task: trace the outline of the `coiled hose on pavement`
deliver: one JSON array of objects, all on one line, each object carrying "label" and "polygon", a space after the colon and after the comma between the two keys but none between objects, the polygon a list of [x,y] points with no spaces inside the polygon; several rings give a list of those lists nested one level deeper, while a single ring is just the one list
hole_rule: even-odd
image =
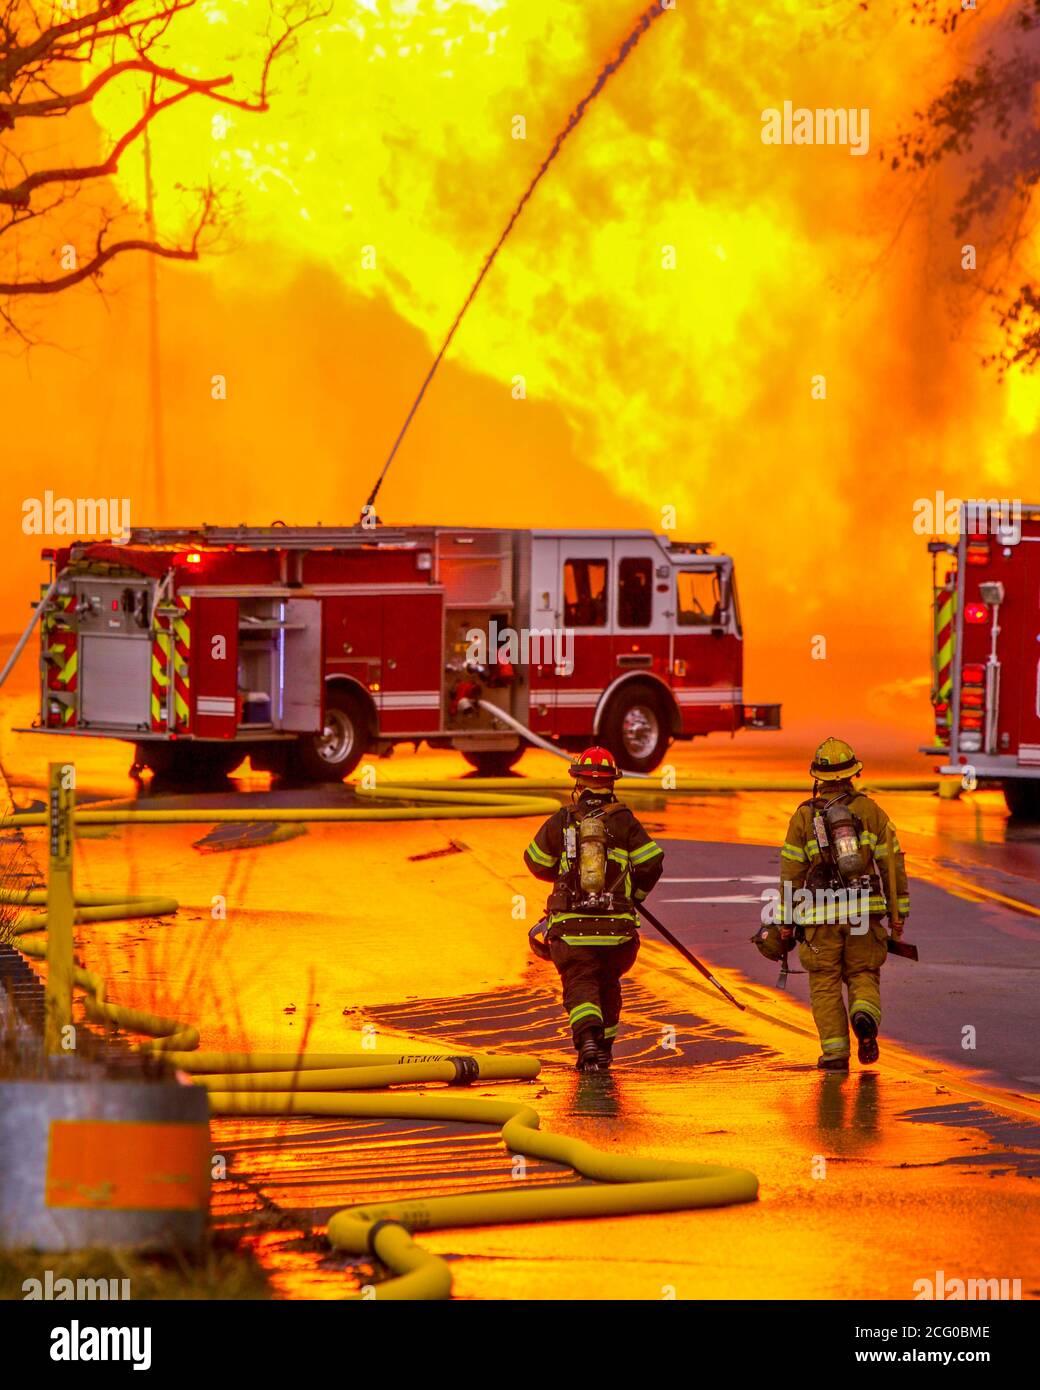
[{"label": "coiled hose on pavement", "polygon": [[[87,992],[87,1015],[153,1040],[142,1046],[162,1050],[168,1061],[208,1090],[211,1114],[227,1116],[322,1116],[437,1120],[499,1126],[505,1147],[515,1154],[565,1164],[594,1183],[538,1187],[516,1182],[511,1190],[405,1200],[346,1208],[332,1216],[326,1232],[334,1248],[377,1259],[392,1276],[354,1296],[401,1300],[449,1298],[452,1282],[449,1264],[414,1243],[412,1232],[441,1228],[693,1209],[754,1201],[758,1178],[743,1169],[606,1154],[575,1138],[541,1132],[538,1112],[520,1101],[464,1098],[453,1093],[372,1095],[368,1091],[410,1084],[457,1086],[475,1081],[530,1080],[539,1074],[540,1060],[531,1056],[499,1057],[487,1054],[412,1057],[407,1054],[270,1054],[197,1052],[199,1033],[193,1026],[109,1003],[103,978],[75,966],[74,983]],[[557,809],[558,801],[543,796],[384,784],[375,789],[355,788],[360,795],[438,804],[429,806],[224,810],[75,810],[75,821],[98,824],[371,820],[544,815]],[[76,919],[95,921],[170,914],[179,906],[173,898],[76,894]],[[25,937],[46,930],[46,913],[33,913],[12,928],[24,953],[44,959],[45,944]],[[0,902],[34,906],[46,903],[46,890],[0,891]],[[43,825],[45,814],[21,812],[4,823],[15,826]]]},{"label": "coiled hose on pavement", "polygon": [[486,1054],[413,1060],[405,1055],[343,1054],[287,1055],[190,1053],[170,1060],[197,1073],[197,1082],[208,1089],[211,1113],[227,1116],[320,1116],[439,1120],[500,1126],[502,1142],[513,1153],[567,1165],[595,1184],[539,1187],[517,1180],[511,1190],[403,1200],[345,1208],[330,1219],[326,1232],[331,1245],[352,1254],[375,1256],[394,1276],[368,1288],[376,1299],[436,1299],[450,1296],[452,1280],[449,1264],[415,1244],[411,1233],[443,1228],[583,1218],[723,1206],[756,1200],[758,1180],[750,1171],[726,1167],[607,1154],[569,1136],[541,1133],[538,1113],[524,1102],[461,1097],[456,1095],[364,1094],[367,1089],[419,1083],[533,1079],[541,1069],[537,1057],[498,1057]]}]

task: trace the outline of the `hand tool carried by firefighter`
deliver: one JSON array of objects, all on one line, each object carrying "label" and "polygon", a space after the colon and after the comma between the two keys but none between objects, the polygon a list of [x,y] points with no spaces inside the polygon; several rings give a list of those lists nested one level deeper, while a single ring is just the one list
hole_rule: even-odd
[{"label": "hand tool carried by firefighter", "polygon": [[746,1009],[717,979],[642,903],[636,903],[637,907],[642,916],[706,978],[721,994],[742,1011]]},{"label": "hand tool carried by firefighter", "polygon": [[777,987],[781,989],[786,989],[789,973],[803,974],[806,972],[796,970],[792,971],[789,966],[789,960],[791,953],[796,949],[797,943],[793,937],[786,940],[782,939],[780,944],[782,952]]},{"label": "hand tool carried by firefighter", "polygon": [[894,854],[894,838],[890,826],[886,831],[886,868],[890,924],[892,928],[887,938],[888,953],[915,961],[919,959],[918,948],[914,944],[902,941],[895,933],[903,928],[896,890],[896,876]]},{"label": "hand tool carried by firefighter", "polygon": [[545,935],[548,925],[547,919],[543,917],[531,928],[528,934],[529,945],[533,953],[541,959],[546,960],[551,960],[551,955]]},{"label": "hand tool carried by firefighter", "polygon": [[[789,974],[804,974],[804,971],[791,970],[789,963],[790,953],[796,949],[798,940],[793,932],[785,937],[778,926],[773,923],[763,923],[750,940],[766,960],[780,963],[780,971],[777,982],[777,988],[786,989]],[[815,947],[809,945],[809,949],[815,951]]]}]

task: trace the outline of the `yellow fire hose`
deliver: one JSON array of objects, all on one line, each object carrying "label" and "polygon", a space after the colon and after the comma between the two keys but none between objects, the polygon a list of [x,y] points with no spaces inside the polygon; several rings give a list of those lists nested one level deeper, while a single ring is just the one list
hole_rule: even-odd
[{"label": "yellow fire hose", "polygon": [[[413,1230],[682,1210],[749,1202],[757,1198],[757,1177],[744,1169],[608,1155],[579,1140],[540,1132],[537,1112],[521,1102],[466,1098],[453,1094],[365,1094],[368,1090],[419,1084],[534,1079],[541,1067],[537,1058],[468,1054],[464,1057],[355,1054],[198,1053],[198,1030],[177,1021],[108,1003],[104,979],[75,966],[74,983],[87,992],[87,1015],[154,1040],[141,1046],[161,1049],[169,1062],[207,1089],[213,1115],[320,1116],[440,1120],[498,1126],[510,1152],[568,1165],[593,1183],[409,1200],[348,1208],[332,1216],[327,1231],[331,1245],[353,1254],[374,1256],[392,1275],[355,1297],[385,1299],[429,1299],[450,1297],[452,1280],[449,1264],[414,1243]],[[100,824],[431,819],[544,815],[557,810],[558,800],[517,791],[459,791],[456,786],[385,785],[355,789],[359,795],[436,805],[321,809],[182,810],[146,811],[119,809],[75,810],[75,822]],[[76,920],[97,921],[174,913],[179,905],[173,898],[76,894]],[[46,913],[32,913],[12,927],[22,951],[38,959],[46,956],[44,944],[24,937],[46,930]],[[0,890],[0,902],[34,906],[46,903],[46,890]],[[43,813],[21,813],[4,822],[12,826],[44,825]]]},{"label": "yellow fire hose", "polygon": [[[431,806],[300,808],[217,808],[210,810],[190,808],[170,808],[159,810],[75,808],[76,824],[168,824],[179,823],[322,822],[516,817],[551,814],[559,809],[559,801],[548,797],[514,792],[462,791],[383,783],[376,787],[353,786],[352,790],[360,797],[436,804]],[[23,812],[8,817],[2,824],[13,827],[43,826],[47,823],[47,812]]]},{"label": "yellow fire hose", "polygon": [[[596,1185],[538,1187],[446,1197],[418,1198],[343,1209],[330,1219],[326,1232],[332,1246],[356,1255],[371,1254],[395,1276],[368,1287],[368,1296],[383,1299],[430,1299],[450,1297],[452,1278],[448,1263],[415,1245],[411,1232],[443,1228],[610,1216],[729,1205],[756,1200],[758,1184],[753,1172],[725,1167],[605,1154],[580,1140],[540,1132],[538,1112],[522,1102],[464,1098],[453,1094],[372,1096],[363,1089],[435,1081],[452,1084],[469,1063],[469,1080],[533,1079],[541,1069],[538,1059],[529,1056],[501,1057],[479,1054],[467,1058],[410,1060],[408,1055],[318,1054],[298,1057],[282,1054],[190,1054],[169,1060],[198,1072],[220,1068],[196,1078],[209,1092],[211,1113],[227,1116],[311,1116],[418,1119],[497,1125],[508,1151],[569,1166]],[[283,1069],[265,1070],[273,1062]]]},{"label": "yellow fire hose", "polygon": [[[152,1039],[142,1050],[188,1049],[198,1047],[199,1034],[196,1028],[161,1016],[108,1003],[106,997],[107,990],[105,980],[95,973],[73,965],[73,984],[86,992],[85,1009],[88,1017],[97,1022],[106,1022]],[[76,893],[76,921],[122,920],[132,917],[168,915],[178,911],[178,900],[169,897],[151,896],[115,896],[102,894]],[[18,950],[35,959],[46,959],[46,945],[42,939],[25,939],[31,934],[45,932],[47,925],[46,912],[28,914],[10,928],[12,935],[18,938]],[[32,891],[0,890],[0,903],[19,905],[46,904],[46,890],[37,889]]]},{"label": "yellow fire hose", "polygon": [[[269,807],[201,809],[178,807],[155,810],[121,807],[75,808],[75,822],[84,825],[279,823],[508,818],[551,814],[559,809],[559,802],[545,792],[569,793],[573,787],[571,780],[532,780],[489,778],[480,780],[481,790],[459,790],[457,781],[432,781],[417,785],[384,781],[373,787],[351,783],[351,788],[359,798],[430,804],[317,808]],[[619,779],[617,789],[642,796],[680,796],[725,791],[804,790],[803,780],[777,777],[761,779],[706,779],[673,788],[660,787],[647,780]],[[864,784],[880,790],[933,791],[939,784],[933,779],[876,779]],[[47,812],[19,812],[4,819],[3,826],[23,828],[47,825]]]}]

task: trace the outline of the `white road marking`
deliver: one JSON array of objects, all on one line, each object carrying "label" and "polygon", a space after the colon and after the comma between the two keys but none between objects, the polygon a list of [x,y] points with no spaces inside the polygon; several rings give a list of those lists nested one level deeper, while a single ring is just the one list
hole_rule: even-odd
[{"label": "white road marking", "polygon": [[695,883],[734,883],[738,882],[751,883],[777,883],[778,875],[772,875],[759,875],[712,877],[662,877],[660,882],[664,884]]},{"label": "white road marking", "polygon": [[761,906],[763,901],[760,895],[738,894],[739,895],[721,896],[689,897],[661,900],[668,903],[691,903],[714,904],[731,903],[754,904]]}]

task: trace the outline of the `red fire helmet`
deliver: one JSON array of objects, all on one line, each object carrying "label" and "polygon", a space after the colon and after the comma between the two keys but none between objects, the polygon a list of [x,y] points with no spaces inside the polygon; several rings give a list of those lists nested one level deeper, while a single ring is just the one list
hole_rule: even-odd
[{"label": "red fire helmet", "polygon": [[612,782],[619,777],[619,769],[611,752],[603,747],[594,746],[587,749],[570,765],[569,772],[571,777],[592,781]]}]

